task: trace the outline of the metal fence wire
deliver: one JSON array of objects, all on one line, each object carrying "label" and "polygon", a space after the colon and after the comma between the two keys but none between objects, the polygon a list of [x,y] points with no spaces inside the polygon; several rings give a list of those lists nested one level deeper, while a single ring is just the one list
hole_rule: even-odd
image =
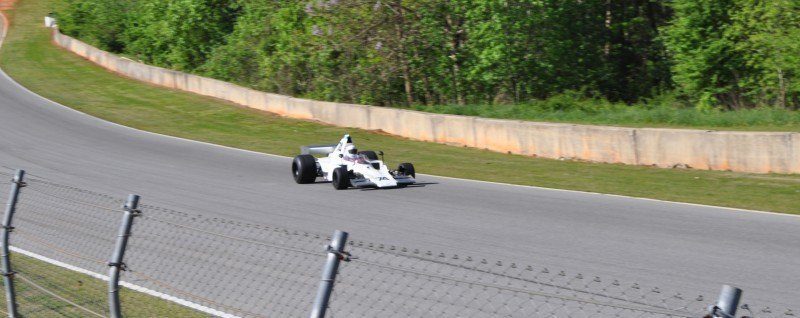
[{"label": "metal fence wire", "polygon": [[146,211],[136,220],[127,258],[128,270],[123,277],[129,282],[180,297],[205,306],[243,317],[299,317],[308,315],[326,256],[322,247],[329,238],[325,236],[221,219],[144,205],[141,210]]},{"label": "metal fence wire", "polygon": [[698,295],[671,294],[652,288],[589,276],[512,263],[405,248],[357,242],[350,242],[350,252],[358,258],[342,266],[330,310],[339,317],[364,316],[401,317],[692,317],[703,311],[708,302],[708,298]]},{"label": "metal fence wire", "polygon": [[[105,263],[104,239],[113,239],[114,222],[111,214],[93,207],[89,208],[79,203],[82,197],[91,198],[93,205],[103,205],[108,198],[92,194],[88,195],[79,189],[51,184],[40,180],[28,178],[16,206],[18,214],[14,216],[11,237],[12,248],[11,261],[19,315],[23,317],[107,317],[105,284],[101,279],[74,271],[64,270],[51,263],[58,262],[92,270],[102,270]],[[34,251],[52,262],[44,262],[18,252]],[[1,176],[4,182],[12,177],[4,171]],[[5,203],[8,198],[5,186],[1,198]],[[83,236],[91,238],[84,241]]]},{"label": "metal fence wire", "polygon": [[[340,265],[327,313],[327,317],[699,317],[708,312],[708,306],[715,303],[715,296],[675,292],[625,281],[575,273],[535,265],[485,259],[466,255],[354,240],[348,240],[345,249],[353,257]],[[308,317],[317,290],[331,237],[325,235],[237,221],[146,204],[146,197],[139,206],[142,213],[135,218],[125,257],[122,278],[121,305],[123,317]],[[123,211],[123,197],[114,197],[29,176],[21,193],[14,218],[11,258],[20,316],[26,317],[108,317],[108,269]],[[738,314],[753,317],[794,317],[794,311],[744,305]],[[0,202],[6,202],[12,172],[0,168]]]}]

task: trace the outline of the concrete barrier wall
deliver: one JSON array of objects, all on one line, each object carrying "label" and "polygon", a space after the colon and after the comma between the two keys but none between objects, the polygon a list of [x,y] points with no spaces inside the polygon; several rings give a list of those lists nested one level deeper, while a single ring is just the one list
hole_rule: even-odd
[{"label": "concrete barrier wall", "polygon": [[387,133],[418,140],[487,149],[495,151],[557,159],[564,158],[600,162],[669,167],[684,165],[698,169],[726,170],[761,173],[800,173],[800,133],[777,133],[712,131],[676,129],[630,128],[504,120],[428,113],[391,108],[307,100],[262,92],[217,80],[138,63],[95,48],[54,30],[52,39],[60,46],[117,73],[149,83],[222,99],[246,106],[294,118],[315,120],[339,126],[383,131]]}]

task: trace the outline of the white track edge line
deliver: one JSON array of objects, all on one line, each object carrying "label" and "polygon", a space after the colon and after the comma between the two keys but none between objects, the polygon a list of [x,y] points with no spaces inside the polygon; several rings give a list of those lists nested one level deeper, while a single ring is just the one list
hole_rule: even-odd
[{"label": "white track edge line", "polygon": [[[419,175],[423,175],[447,179],[491,184],[505,186],[521,187],[552,191],[587,194],[606,196],[655,202],[701,207],[723,209],[732,211],[800,218],[800,215],[767,211],[708,205],[696,203],[673,201],[631,196],[585,191],[542,187],[540,186],[522,185],[489,181],[468,179],[420,173]],[[0,68],[0,74],[24,90],[49,102],[55,105],[106,123],[144,133],[178,140],[187,141],[195,143],[253,154],[273,157],[290,159],[291,157],[254,151],[222,145],[163,134],[159,133],[142,130],[102,119],[61,104],[34,92],[20,84],[2,70]],[[184,91],[179,92],[204,96]],[[90,61],[93,64],[98,67],[102,67]],[[143,82],[138,80],[130,79],[139,82]],[[158,87],[164,89],[168,88]]]},{"label": "white track edge line", "polygon": [[[120,285],[139,292],[188,307],[202,312],[208,314],[223,318],[242,318],[240,317],[217,310],[186,300],[159,292],[124,281],[120,281]],[[104,281],[108,281],[110,277],[62,262],[13,246],[8,246],[11,251],[55,265],[69,270],[87,275]]]}]

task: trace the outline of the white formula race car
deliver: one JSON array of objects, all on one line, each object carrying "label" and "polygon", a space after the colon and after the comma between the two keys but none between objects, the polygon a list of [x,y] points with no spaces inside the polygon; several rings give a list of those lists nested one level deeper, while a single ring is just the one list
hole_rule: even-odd
[{"label": "white formula race car", "polygon": [[[332,145],[301,146],[301,154],[295,157],[292,164],[292,171],[295,181],[299,184],[315,183],[317,176],[333,183],[334,188],[339,190],[351,187],[375,187],[379,188],[400,187],[415,183],[415,173],[414,166],[410,163],[403,163],[395,170],[390,170],[374,151],[358,151],[349,135],[345,135],[338,144]],[[325,155],[325,157],[317,158],[313,155]]]}]

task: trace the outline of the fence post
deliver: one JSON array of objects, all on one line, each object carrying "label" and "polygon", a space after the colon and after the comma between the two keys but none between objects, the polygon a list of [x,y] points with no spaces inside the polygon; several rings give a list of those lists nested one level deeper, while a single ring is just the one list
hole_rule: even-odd
[{"label": "fence post", "polygon": [[13,280],[14,271],[13,273],[10,262],[9,239],[10,233],[13,229],[12,224],[13,215],[16,209],[20,188],[25,186],[24,180],[25,170],[17,170],[13,178],[7,205],[5,211],[2,227],[0,227],[2,234],[0,238],[2,247],[2,274],[5,288],[7,305],[7,310],[9,318],[14,318],[18,317]]},{"label": "fence post", "polygon": [[742,290],[738,288],[727,285],[723,285],[721,292],[716,305],[712,307],[710,316],[716,318],[731,318],[735,316],[740,299],[742,294]]},{"label": "fence post", "polygon": [[124,269],[124,265],[123,260],[129,236],[130,236],[134,217],[139,214],[138,208],[139,196],[134,194],[130,194],[124,206],[124,212],[116,240],[114,252],[109,263],[109,281],[108,285],[109,297],[109,311],[112,318],[121,318],[121,311],[119,295],[119,279],[120,271]]},{"label": "fence post", "polygon": [[324,318],[328,307],[328,303],[332,292],[339,265],[341,260],[345,260],[347,255],[344,250],[348,236],[347,232],[336,230],[332,238],[331,244],[327,248],[327,260],[323,272],[322,277],[312,310],[310,318]]}]

